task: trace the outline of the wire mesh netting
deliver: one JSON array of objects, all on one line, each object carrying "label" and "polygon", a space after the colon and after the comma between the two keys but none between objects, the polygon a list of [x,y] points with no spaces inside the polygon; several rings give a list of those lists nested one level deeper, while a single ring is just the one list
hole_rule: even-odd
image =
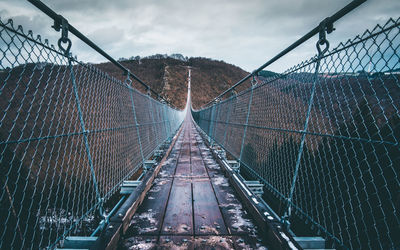
[{"label": "wire mesh netting", "polygon": [[288,218],[295,233],[310,231],[310,235],[320,234],[326,238],[332,247],[341,248],[389,249],[400,246],[400,143],[400,34],[400,19],[390,19],[387,23],[350,40],[327,52],[320,60],[316,57],[302,63],[281,74],[257,76],[258,85],[194,113],[194,118],[202,129],[234,157],[239,159],[243,170],[249,175],[262,181],[265,185],[266,192],[264,197],[284,218]]},{"label": "wire mesh netting", "polygon": [[0,220],[0,249],[35,248],[53,246],[67,235],[89,235],[98,224],[99,220],[98,212],[112,195],[118,191],[121,183],[132,176],[159,145],[175,133],[183,119],[183,113],[153,99],[135,90],[125,82],[118,81],[93,66],[76,61],[74,58],[66,57],[46,41],[42,42],[40,37],[34,38],[31,31],[25,33],[21,26],[15,27],[11,19],[7,22],[0,21],[0,162],[1,169]]}]

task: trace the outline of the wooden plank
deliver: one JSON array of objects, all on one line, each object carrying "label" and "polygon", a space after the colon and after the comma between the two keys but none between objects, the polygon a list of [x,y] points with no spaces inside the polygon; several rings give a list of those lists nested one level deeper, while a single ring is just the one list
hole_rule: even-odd
[{"label": "wooden plank", "polygon": [[[263,249],[267,249],[265,246],[265,242],[263,242],[261,238],[258,238],[253,235],[243,235],[239,236],[232,236],[231,239],[233,243],[234,246],[233,249],[241,250],[254,249],[259,249],[259,250]],[[289,248],[278,248],[281,249],[291,249]]]},{"label": "wooden plank", "polygon": [[118,249],[130,250],[131,249],[157,249],[157,243],[158,237],[156,236],[133,236],[135,237],[130,237],[124,240]]},{"label": "wooden plank", "polygon": [[188,135],[185,130],[185,135],[183,139],[184,141],[181,143],[179,151],[177,163],[175,173],[176,176],[190,176],[190,144],[187,139],[189,135]]},{"label": "wooden plank", "polygon": [[179,138],[176,142],[174,146],[171,150],[169,154],[167,159],[165,160],[161,166],[161,169],[157,177],[160,178],[166,178],[170,177],[172,178],[175,173],[176,168],[180,153],[181,145],[182,147],[182,142],[180,139],[183,135],[183,133],[181,133]]},{"label": "wooden plank", "polygon": [[196,135],[198,135],[198,133],[196,130],[191,134],[193,134],[193,138],[194,142],[192,144],[192,153],[191,158],[192,168],[192,172],[193,176],[198,177],[208,177],[208,175],[205,164],[203,160],[202,154],[200,149],[198,140],[196,139]]},{"label": "wooden plank", "polygon": [[219,175],[215,175],[214,178],[211,178],[211,182],[214,188],[216,196],[220,206],[222,214],[225,220],[226,226],[231,234],[235,235],[240,234],[247,234],[255,231],[254,225],[251,221],[251,217],[245,213],[243,208],[240,202],[236,197],[233,188],[229,186],[229,181],[221,174]]},{"label": "wooden plank", "polygon": [[192,156],[192,160],[191,164],[192,168],[192,176],[195,177],[208,177],[208,175],[205,167],[203,161],[202,162],[201,156]]},{"label": "wooden plank", "polygon": [[172,183],[172,179],[166,178],[157,178],[154,182],[152,187],[147,194],[143,202],[139,208],[136,212],[131,221],[131,225],[126,233],[129,235],[157,234],[161,231],[161,225],[167,203],[168,197],[171,187]]},{"label": "wooden plank", "polygon": [[195,229],[195,235],[211,235],[226,234],[229,232],[227,230],[215,196],[210,183],[209,179],[193,179],[193,198]]},{"label": "wooden plank", "polygon": [[190,179],[184,178],[175,178],[172,186],[170,195],[162,227],[161,233],[164,234],[187,235],[193,235],[192,209],[192,203],[191,186]]},{"label": "wooden plank", "polygon": [[[190,145],[186,143],[185,143],[182,148],[180,154],[181,152],[181,154],[178,160],[178,164],[190,164],[190,150],[189,152]],[[188,152],[185,152],[186,151]]]},{"label": "wooden plank", "polygon": [[178,163],[176,167],[175,177],[190,177],[191,175],[191,168],[190,161],[187,163]]},{"label": "wooden plank", "polygon": [[197,249],[216,250],[235,249],[234,247],[234,243],[231,236],[200,236],[195,238],[194,244],[194,248]]},{"label": "wooden plank", "polygon": [[222,170],[221,169],[219,165],[213,160],[211,152],[208,149],[205,145],[203,141],[202,140],[199,144],[198,148],[199,148],[203,162],[207,170],[209,177],[211,177],[211,178],[215,175],[221,173]]},{"label": "wooden plank", "polygon": [[179,152],[174,148],[171,152],[171,154],[169,158],[164,162],[158,175],[157,174],[157,178],[171,178],[174,176],[178,158],[179,154]]},{"label": "wooden plank", "polygon": [[237,235],[243,235],[256,232],[255,228],[251,218],[248,214],[246,214],[239,200],[234,196],[236,195],[234,190],[229,184],[229,180],[224,176],[224,172],[221,168],[213,158],[211,154],[207,152],[204,144],[198,144],[202,154],[207,156],[205,162],[207,166],[209,175],[211,176],[211,183],[215,191],[215,194],[220,207],[221,212],[228,231],[232,234]]},{"label": "wooden plank", "polygon": [[194,240],[194,236],[172,236],[168,235],[170,236],[160,236],[159,240],[159,244],[157,249],[194,249],[194,245],[193,244]]}]

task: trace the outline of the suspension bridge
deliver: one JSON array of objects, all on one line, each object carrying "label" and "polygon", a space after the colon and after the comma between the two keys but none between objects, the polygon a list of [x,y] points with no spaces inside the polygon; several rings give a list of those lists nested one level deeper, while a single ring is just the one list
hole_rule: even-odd
[{"label": "suspension bridge", "polygon": [[[0,20],[0,224],[0,249],[283,249],[395,249],[400,247],[400,28],[400,18],[391,19],[331,49],[329,41],[335,22],[366,1],[355,0],[321,22],[297,41],[198,110],[193,110],[191,103],[191,87],[192,69],[187,67],[187,97],[185,110],[178,110],[140,78],[86,37],[63,17],[38,0],[27,0],[55,21],[53,28],[62,34],[57,47],[10,20]],[[124,76],[124,81],[118,80],[90,64],[78,61],[73,55],[71,33],[112,63]],[[263,70],[306,41],[316,37],[316,56],[304,61],[282,73],[263,75]]]}]

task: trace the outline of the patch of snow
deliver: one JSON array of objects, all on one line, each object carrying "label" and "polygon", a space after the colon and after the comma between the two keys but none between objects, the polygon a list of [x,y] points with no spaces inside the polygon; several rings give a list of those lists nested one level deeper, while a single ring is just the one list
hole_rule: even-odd
[{"label": "patch of snow", "polygon": [[[254,225],[249,219],[245,219],[243,216],[244,214],[242,208],[243,207],[239,204],[225,204],[225,206],[227,206],[231,207],[228,211],[231,215],[232,219],[234,222],[232,225],[233,228],[237,228],[238,231],[245,231],[244,228],[251,228],[254,229]],[[246,229],[247,232],[248,229]]]},{"label": "patch of snow", "polygon": [[124,245],[128,247],[128,249],[133,250],[140,249],[140,250],[144,249],[142,250],[154,249],[156,245],[153,243],[152,242],[148,243],[147,243],[143,241],[144,242],[136,242],[132,244],[130,244],[128,243]]},{"label": "patch of snow", "polygon": [[161,191],[161,187],[157,185],[154,186],[148,191],[153,193]]},{"label": "patch of snow", "polygon": [[203,237],[197,238],[195,240],[196,245],[199,249],[203,244],[208,247],[212,247],[212,249],[232,249],[233,245],[232,241],[230,238],[218,236],[208,236],[210,237],[202,238]]},{"label": "patch of snow", "polygon": [[221,186],[225,186],[225,187],[229,186],[229,184],[226,178],[225,178],[221,176],[216,176],[218,177],[213,177],[212,180],[213,184]]},{"label": "patch of snow", "polygon": [[160,178],[164,178],[169,176],[168,172],[164,170],[161,170],[158,175],[157,177]]},{"label": "patch of snow", "polygon": [[188,225],[184,224],[180,224],[177,229],[177,233],[184,233],[189,232],[190,228]]},{"label": "patch of snow", "polygon": [[228,193],[227,196],[227,200],[233,201],[234,199],[236,202],[236,198],[234,194],[230,193]]},{"label": "patch of snow", "polygon": [[217,234],[218,235],[219,233],[217,229],[213,227],[208,226],[204,226],[204,224],[201,228],[202,233],[203,233]]},{"label": "patch of snow", "polygon": [[150,224],[154,224],[156,223],[156,219],[154,217],[156,213],[151,211],[150,212],[146,212],[142,213],[137,216],[137,219],[144,220],[148,220]]},{"label": "patch of snow", "polygon": [[180,250],[184,250],[188,249],[188,243],[190,240],[186,241],[188,242],[180,242],[179,245],[176,243],[172,241],[167,242],[169,243],[164,243],[160,246],[162,246],[162,249],[167,249]]}]

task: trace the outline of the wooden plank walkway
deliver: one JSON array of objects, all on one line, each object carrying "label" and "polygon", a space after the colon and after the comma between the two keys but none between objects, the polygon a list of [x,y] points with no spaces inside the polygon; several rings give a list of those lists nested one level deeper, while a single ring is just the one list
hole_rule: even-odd
[{"label": "wooden plank walkway", "polygon": [[145,199],[132,219],[130,226],[124,238],[120,243],[120,249],[266,249],[261,240],[251,219],[243,209],[241,204],[235,196],[235,192],[228,182],[219,166],[213,159],[209,150],[205,145],[194,125],[189,114],[184,122],[182,131],[172,151],[153,184]]}]

